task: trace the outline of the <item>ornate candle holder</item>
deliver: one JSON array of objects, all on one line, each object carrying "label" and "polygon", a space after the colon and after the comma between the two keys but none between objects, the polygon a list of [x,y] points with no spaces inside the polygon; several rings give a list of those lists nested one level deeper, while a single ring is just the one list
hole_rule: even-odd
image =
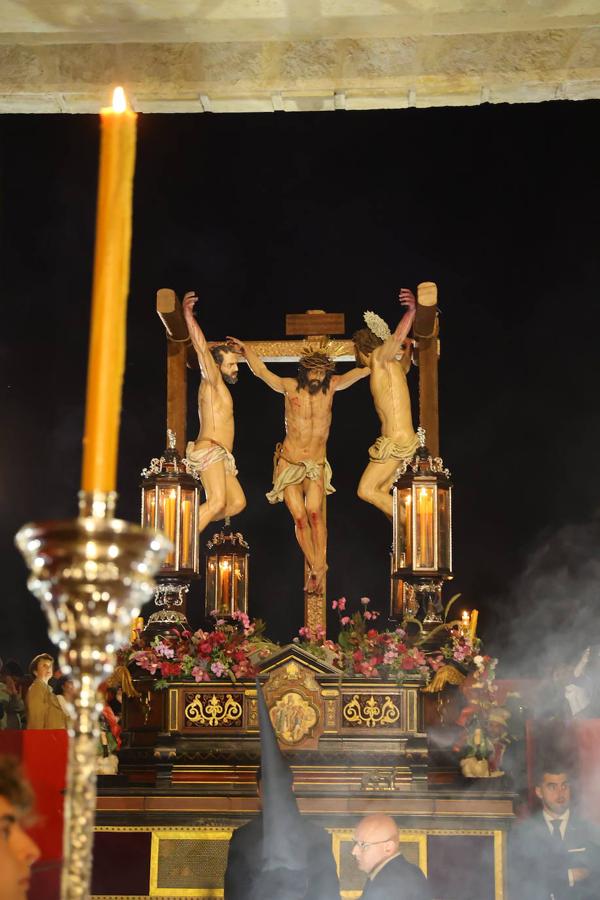
[{"label": "ornate candle holder", "polygon": [[76,714],[71,727],[67,795],[65,806],[64,859],[61,892],[61,900],[83,900],[90,895],[93,831],[96,802],[96,774],[99,716],[102,706],[98,698],[97,687],[114,669],[116,648],[127,642],[132,618],[138,614],[140,606],[151,598],[155,589],[153,576],[172,547],[162,533],[112,518],[117,494],[80,492],[80,517],[74,520],[33,523],[23,526],[14,539],[31,571],[28,586],[41,603],[48,620],[50,639],[58,646],[61,669],[71,671],[79,688],[75,706]]}]

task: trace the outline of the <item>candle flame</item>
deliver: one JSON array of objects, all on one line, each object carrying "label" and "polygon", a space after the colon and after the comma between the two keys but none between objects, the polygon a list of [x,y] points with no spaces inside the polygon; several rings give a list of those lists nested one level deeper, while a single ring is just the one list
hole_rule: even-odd
[{"label": "candle flame", "polygon": [[112,106],[114,111],[118,113],[122,113],[126,111],[127,107],[127,101],[126,96],[124,90],[120,85],[114,89],[113,95]]}]

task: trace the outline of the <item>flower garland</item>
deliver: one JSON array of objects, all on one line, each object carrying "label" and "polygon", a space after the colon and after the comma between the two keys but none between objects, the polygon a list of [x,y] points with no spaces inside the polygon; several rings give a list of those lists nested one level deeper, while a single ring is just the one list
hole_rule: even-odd
[{"label": "flower garland", "polygon": [[410,646],[407,634],[402,628],[380,631],[373,627],[380,613],[368,609],[370,598],[361,597],[361,609],[350,615],[347,610],[347,599],[343,597],[332,602],[332,607],[338,614],[340,629],[337,642],[325,639],[324,629],[318,625],[316,629],[300,628],[299,638],[294,638],[294,642],[319,658],[326,659],[347,675],[361,675],[366,677],[403,679],[408,674],[420,674],[429,679],[430,671],[426,654],[417,646]]},{"label": "flower garland", "polygon": [[122,651],[125,664],[133,664],[152,675],[160,674],[155,686],[156,690],[165,687],[168,683],[167,679],[191,676],[197,682],[201,682],[227,678],[233,681],[244,678],[252,678],[258,673],[258,660],[269,655],[273,646],[263,638],[264,624],[261,620],[251,621],[245,613],[237,611],[230,620],[215,617],[215,630],[180,631],[175,628],[164,634],[158,635],[147,645],[140,634],[133,643]]},{"label": "flower garland", "polygon": [[[425,639],[423,635],[409,635],[403,627],[378,631],[375,625],[380,613],[369,609],[370,599],[362,596],[358,611],[350,614],[346,597],[332,602],[332,608],[337,612],[340,628],[337,641],[327,639],[323,626],[301,628],[293,643],[318,658],[324,660],[348,676],[404,680],[407,676],[421,675],[429,684],[428,690],[440,690],[448,683],[462,683],[469,671],[473,671],[481,682],[485,682],[488,696],[492,694],[496,660],[481,654],[481,641],[453,622],[446,625],[447,642],[437,652],[426,652],[421,645]],[[264,637],[265,624],[260,620],[251,621],[245,613],[237,611],[230,619],[218,618],[214,612],[215,624],[213,630],[181,631],[174,628],[153,638],[149,644],[140,633],[130,646],[121,651],[119,663],[123,666],[134,665],[156,677],[155,689],[163,688],[173,678],[193,678],[197,683],[223,679],[235,680],[252,678],[258,673],[260,661],[279,648]],[[455,682],[446,674],[459,668],[460,672]]]}]

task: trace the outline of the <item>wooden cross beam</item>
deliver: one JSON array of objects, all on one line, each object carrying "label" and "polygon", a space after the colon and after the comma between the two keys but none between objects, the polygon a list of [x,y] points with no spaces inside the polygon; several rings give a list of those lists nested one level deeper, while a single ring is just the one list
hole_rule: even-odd
[{"label": "wooden cross beam", "polygon": [[182,457],[185,451],[187,426],[187,368],[198,368],[197,356],[192,346],[180,301],[172,289],[159,289],[156,296],[156,311],[165,327],[167,339],[167,408],[166,412],[167,426],[176,436],[176,448]]}]

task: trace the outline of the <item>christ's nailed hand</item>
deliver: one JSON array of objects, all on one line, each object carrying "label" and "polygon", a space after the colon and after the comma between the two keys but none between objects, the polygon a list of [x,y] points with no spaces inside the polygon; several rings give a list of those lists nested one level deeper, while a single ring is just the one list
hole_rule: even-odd
[{"label": "christ's nailed hand", "polygon": [[198,299],[197,294],[193,291],[188,291],[184,296],[182,305],[184,314],[191,314],[196,303]]},{"label": "christ's nailed hand", "polygon": [[415,297],[413,293],[410,289],[406,288],[402,288],[399,293],[399,300],[402,305],[406,306],[409,310],[414,310],[416,306],[416,301]]}]

